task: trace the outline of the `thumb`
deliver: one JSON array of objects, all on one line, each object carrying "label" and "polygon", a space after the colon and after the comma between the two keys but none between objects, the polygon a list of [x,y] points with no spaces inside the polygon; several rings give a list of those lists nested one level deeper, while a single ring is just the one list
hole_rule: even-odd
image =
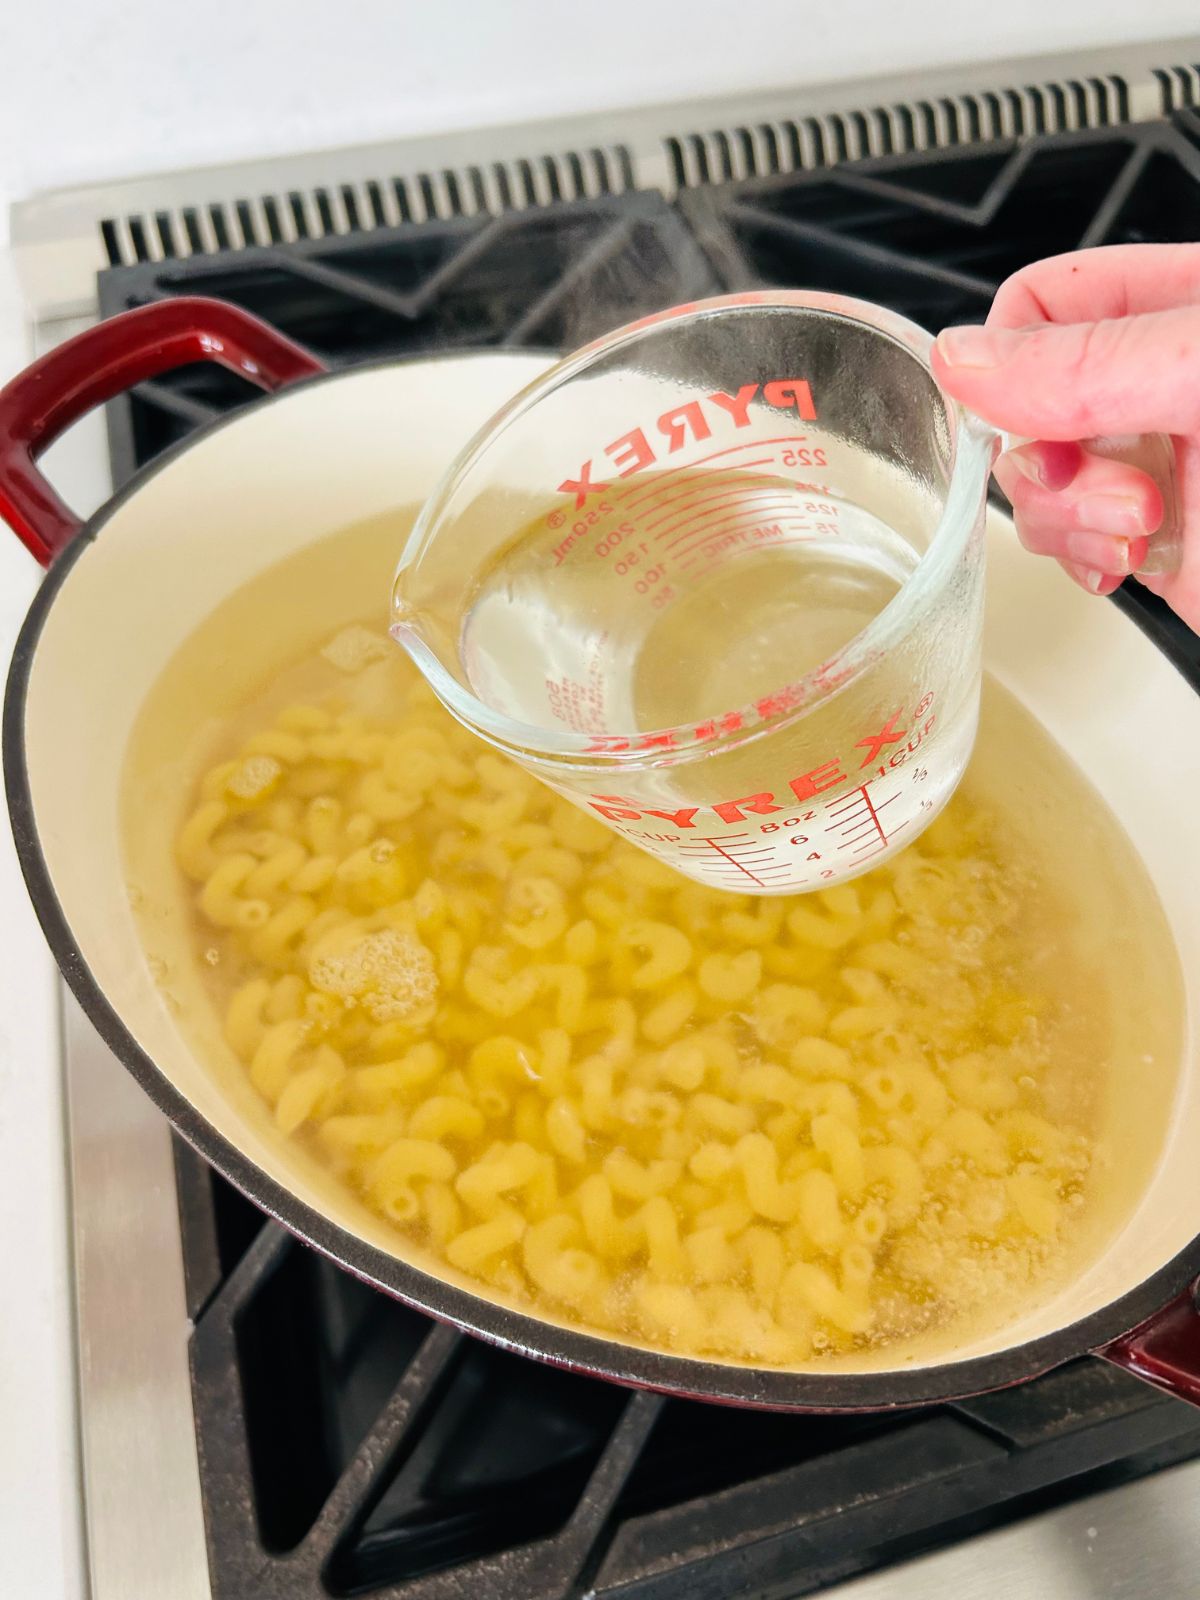
[{"label": "thumb", "polygon": [[1168,311],[1087,323],[1045,324],[1026,330],[968,327],[946,329],[936,340],[932,357],[934,375],[943,390],[1000,430],[1045,440],[1075,440],[1102,435],[1155,432],[1176,434],[1200,431],[1200,306],[1188,306]]}]

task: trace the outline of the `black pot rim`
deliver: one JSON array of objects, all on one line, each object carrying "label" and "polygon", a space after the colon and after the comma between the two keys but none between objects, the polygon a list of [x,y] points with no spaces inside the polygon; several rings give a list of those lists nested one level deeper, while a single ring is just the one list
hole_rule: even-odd
[{"label": "black pot rim", "polygon": [[[827,1412],[887,1410],[939,1402],[1016,1384],[1108,1344],[1152,1317],[1200,1273],[1200,1234],[1150,1277],[1091,1315],[1013,1348],[964,1360],[879,1372],[821,1374],[737,1366],[649,1350],[546,1322],[460,1289],[356,1237],[258,1168],[241,1149],[209,1123],[140,1047],[109,1002],[81,952],[53,886],[37,832],[24,741],[26,699],[37,644],[55,598],[81,556],[124,503],[192,446],[255,411],[318,384],[350,380],[367,370],[514,352],[464,350],[410,358],[381,358],[310,377],[258,399],[181,440],[143,467],[86,522],[80,534],[53,564],[21,627],[8,676],[0,738],[13,834],[25,882],[44,934],[62,974],[100,1036],[183,1137],[228,1181],[290,1232],[355,1275],[417,1309],[510,1351],[619,1383],[715,1402],[770,1409]],[[1117,601],[1200,695],[1200,666],[1181,650],[1171,634],[1146,621],[1139,607],[1120,594]]]}]

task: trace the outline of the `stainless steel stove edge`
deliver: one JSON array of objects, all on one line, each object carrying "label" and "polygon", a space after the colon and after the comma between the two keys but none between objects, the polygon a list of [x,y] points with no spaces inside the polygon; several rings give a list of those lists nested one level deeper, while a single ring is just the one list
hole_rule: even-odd
[{"label": "stainless steel stove edge", "polygon": [[64,990],[64,1033],[74,1245],[79,1412],[86,1527],[85,1542],[92,1599],[211,1600],[188,1362],[188,1323],[170,1133],[167,1123],[99,1037],[73,997]]}]

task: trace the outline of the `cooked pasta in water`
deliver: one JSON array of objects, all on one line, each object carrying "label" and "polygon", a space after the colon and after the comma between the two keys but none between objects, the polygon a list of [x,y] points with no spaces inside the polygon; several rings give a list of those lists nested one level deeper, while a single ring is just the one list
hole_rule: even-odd
[{"label": "cooked pasta in water", "polygon": [[[198,951],[230,1045],[283,1134],[305,1146],[417,1250],[480,1289],[560,1320],[692,1355],[764,1364],[826,1364],[889,1347],[895,1360],[926,1335],[998,1326],[1077,1268],[1111,1216],[1099,1197],[1135,1191],[1145,1175],[1133,1136],[1123,1177],[1111,1165],[1107,1067],[1123,1048],[1095,965],[1073,944],[1059,889],[1019,852],[983,781],[971,781],[910,850],[851,884],[798,898],[737,898],[679,878],[460,729],[381,632],[351,627],[281,676],[226,729],[224,750],[201,778],[175,848],[194,908]],[[1025,715],[991,686],[981,751],[997,747],[987,721]]]}]

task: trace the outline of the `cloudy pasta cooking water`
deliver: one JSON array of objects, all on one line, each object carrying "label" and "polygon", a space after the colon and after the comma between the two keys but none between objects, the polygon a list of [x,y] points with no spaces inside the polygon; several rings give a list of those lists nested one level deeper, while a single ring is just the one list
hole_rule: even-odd
[{"label": "cloudy pasta cooking water", "polygon": [[[1159,906],[1120,827],[1045,734],[997,684],[987,683],[978,754],[961,792],[916,846],[852,884],[797,899],[742,899],[682,879],[543,787],[453,723],[381,630],[365,623],[312,643],[204,734],[204,763],[176,776],[178,888],[194,911],[195,953],[229,1048],[279,1129],[394,1226],[396,1252],[547,1316],[687,1354],[777,1366],[900,1361],[1000,1326],[1062,1286],[1103,1247],[1144,1187],[1169,1109],[1177,1048],[1178,972]],[[131,871],[138,875],[138,783],[129,788]]]}]

